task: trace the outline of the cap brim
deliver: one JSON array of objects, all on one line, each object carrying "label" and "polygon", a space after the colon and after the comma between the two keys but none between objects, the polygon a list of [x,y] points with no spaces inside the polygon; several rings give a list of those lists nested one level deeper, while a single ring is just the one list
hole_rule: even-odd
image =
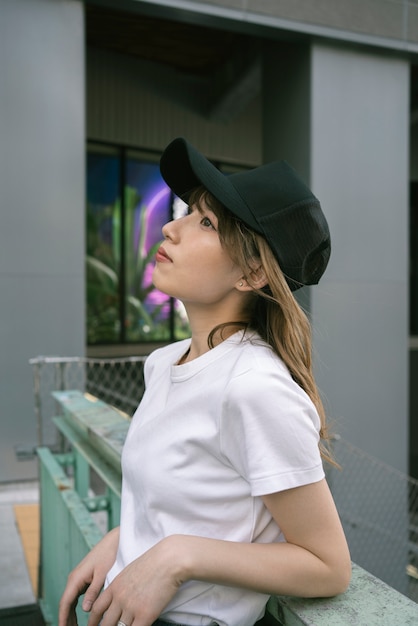
[{"label": "cap brim", "polygon": [[189,143],[183,138],[177,138],[170,143],[161,156],[160,165],[161,173],[165,181],[175,194],[187,202],[191,191],[199,186],[203,186],[224,206],[254,229],[259,231],[259,227],[246,204],[229,179]]}]

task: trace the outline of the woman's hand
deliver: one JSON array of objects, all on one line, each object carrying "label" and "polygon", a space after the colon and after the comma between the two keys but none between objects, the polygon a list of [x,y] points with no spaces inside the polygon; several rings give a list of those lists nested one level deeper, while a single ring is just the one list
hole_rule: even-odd
[{"label": "woman's hand", "polygon": [[75,610],[79,596],[85,593],[82,607],[85,611],[89,611],[99,595],[104,583],[106,575],[115,561],[119,537],[119,528],[115,528],[106,535],[89,553],[68,576],[67,584],[60,602],[59,617],[59,626],[77,626],[77,620]]},{"label": "woman's hand", "polygon": [[182,536],[171,536],[161,541],[141,556],[132,562],[123,570],[118,575],[94,603],[90,615],[88,626],[115,626],[119,620],[129,626],[150,626],[160,615],[178,590],[183,581],[180,567],[181,555]]}]

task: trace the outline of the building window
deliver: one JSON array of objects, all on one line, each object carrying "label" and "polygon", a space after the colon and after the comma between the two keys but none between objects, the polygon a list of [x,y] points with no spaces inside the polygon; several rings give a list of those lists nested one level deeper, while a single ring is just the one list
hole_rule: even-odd
[{"label": "building window", "polygon": [[89,345],[162,341],[171,341],[189,336],[188,322],[182,305],[153,288],[151,280],[154,256],[162,237],[161,227],[173,217],[173,196],[160,175],[157,155],[115,147],[89,143],[87,152],[86,265],[87,301],[87,339]]}]

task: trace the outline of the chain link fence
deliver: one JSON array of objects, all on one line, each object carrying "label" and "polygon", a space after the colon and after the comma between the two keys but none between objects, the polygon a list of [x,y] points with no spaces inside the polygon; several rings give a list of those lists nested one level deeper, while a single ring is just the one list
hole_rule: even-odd
[{"label": "chain link fence", "polygon": [[33,372],[35,412],[37,421],[37,433],[38,445],[42,446],[46,445],[52,447],[57,443],[57,433],[51,419],[58,414],[60,410],[51,394],[52,391],[76,389],[92,395],[122,411],[130,416],[134,413],[144,392],[143,368],[146,357],[138,357],[99,359],[76,357],[41,357],[30,359]]},{"label": "chain link fence", "polygon": [[[418,603],[418,482],[361,450],[340,437],[334,439],[334,454],[342,469],[327,468],[327,476],[347,537],[353,561],[413,600]],[[50,393],[55,390],[77,389],[99,398],[131,416],[137,408],[144,391],[143,370],[145,357],[107,359],[38,357],[29,361],[33,368],[35,406],[38,428],[38,444],[53,447],[57,444],[57,434],[51,418],[60,411]]]},{"label": "chain link fence", "polygon": [[334,441],[334,455],[342,469],[330,468],[327,472],[327,478],[337,506],[350,548],[352,560],[405,595],[418,602],[418,481],[410,477],[351,444],[342,438],[336,437]]}]

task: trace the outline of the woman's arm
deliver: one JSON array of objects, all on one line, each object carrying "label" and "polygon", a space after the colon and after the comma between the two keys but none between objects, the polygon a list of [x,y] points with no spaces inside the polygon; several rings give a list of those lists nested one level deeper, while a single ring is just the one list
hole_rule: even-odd
[{"label": "woman's arm", "polygon": [[129,625],[148,626],[161,614],[182,583],[193,580],[246,588],[270,594],[316,597],[332,596],[344,591],[349,583],[351,572],[350,557],[343,531],[326,480],[266,496],[262,499],[286,537],[287,543],[264,544],[232,542],[185,535],[174,535],[163,540],[133,562],[119,574],[93,605],[88,626],[96,626],[102,618],[101,626],[112,626],[120,620]]},{"label": "woman's arm", "polygon": [[106,534],[68,576],[68,581],[60,602],[59,617],[59,626],[72,626],[77,624],[75,610],[79,596],[85,593],[82,607],[85,611],[89,611],[91,607],[99,595],[104,583],[106,575],[109,570],[115,561],[119,538],[119,526]]},{"label": "woman's arm", "polygon": [[265,593],[309,597],[322,597],[336,595],[346,590],[351,576],[351,561],[345,537],[326,479],[316,483],[268,495],[262,499],[283,532],[287,543],[264,544],[244,544],[206,540],[185,536],[184,541],[190,545],[185,552],[191,561],[183,565],[186,579],[194,578],[223,584],[248,588]]}]

